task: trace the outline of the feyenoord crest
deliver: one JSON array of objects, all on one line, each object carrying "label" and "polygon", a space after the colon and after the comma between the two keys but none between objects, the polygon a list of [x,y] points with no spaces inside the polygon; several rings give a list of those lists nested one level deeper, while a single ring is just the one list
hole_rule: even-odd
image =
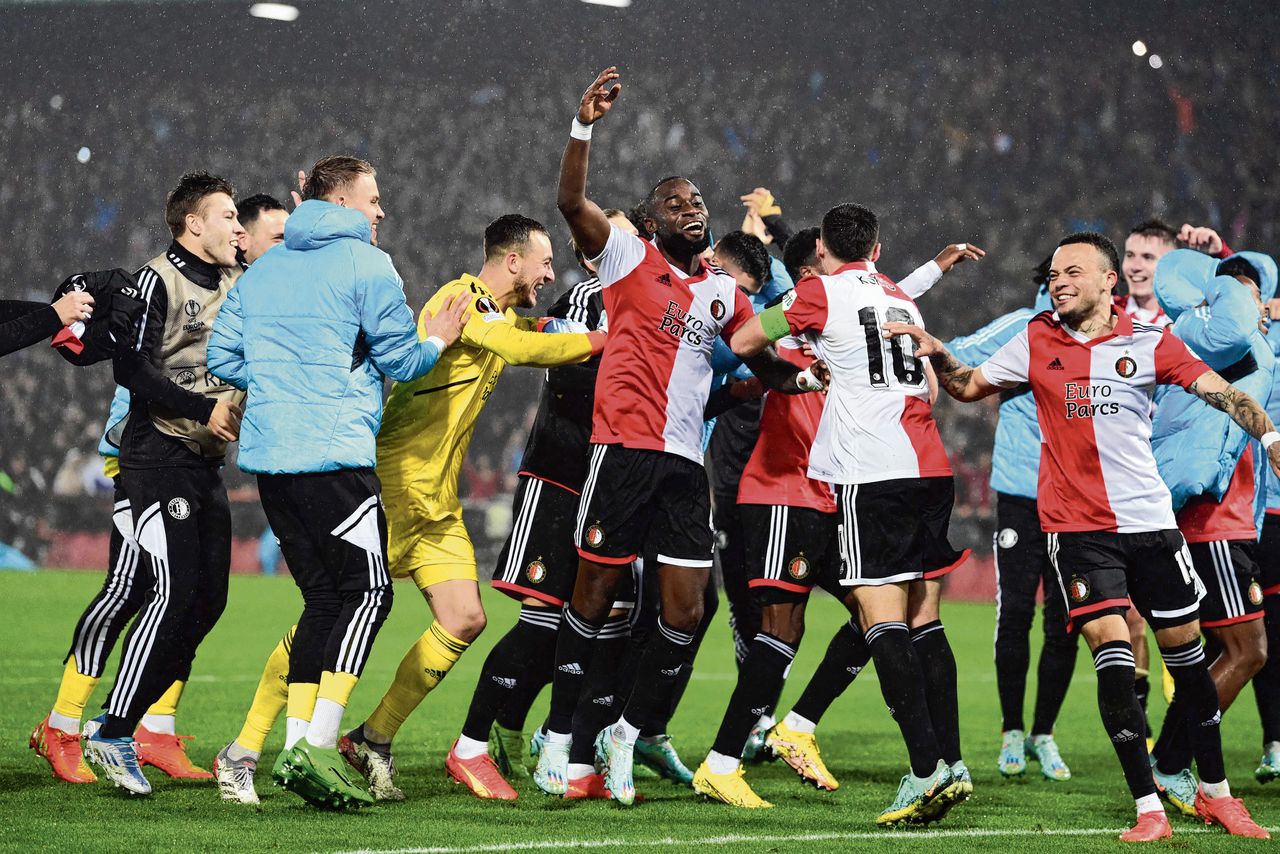
[{"label": "feyenoord crest", "polygon": [[810,574],[810,562],[802,555],[792,558],[788,566],[788,571],[791,576],[796,579],[804,579]]},{"label": "feyenoord crest", "polygon": [[602,544],[605,535],[603,529],[598,525],[593,524],[585,531],[585,538],[588,545],[592,547],[597,547]]},{"label": "feyenoord crest", "polygon": [[531,583],[538,584],[542,582],[546,576],[546,566],[541,560],[534,560],[528,564],[526,571],[526,575]]},{"label": "feyenoord crest", "polygon": [[1115,364],[1116,373],[1121,377],[1127,379],[1133,377],[1137,371],[1137,364],[1135,360],[1128,355],[1124,355],[1119,358]]},{"label": "feyenoord crest", "polygon": [[997,543],[1000,548],[1008,549],[1016,545],[1018,541],[1018,534],[1013,528],[1005,528],[1000,530],[997,536]]},{"label": "feyenoord crest", "polygon": [[1084,601],[1090,596],[1090,587],[1087,581],[1079,576],[1073,576],[1068,587],[1068,592],[1071,600],[1078,603]]},{"label": "feyenoord crest", "polygon": [[724,302],[717,298],[712,301],[710,305],[710,311],[712,316],[715,320],[719,320],[724,317],[726,309]]},{"label": "feyenoord crest", "polygon": [[167,510],[170,516],[177,520],[184,520],[190,516],[190,507],[189,502],[184,498],[178,497],[171,500],[167,506]]},{"label": "feyenoord crest", "polygon": [[1257,580],[1252,580],[1248,588],[1248,595],[1250,603],[1256,606],[1262,604],[1263,600],[1263,591],[1261,585]]}]

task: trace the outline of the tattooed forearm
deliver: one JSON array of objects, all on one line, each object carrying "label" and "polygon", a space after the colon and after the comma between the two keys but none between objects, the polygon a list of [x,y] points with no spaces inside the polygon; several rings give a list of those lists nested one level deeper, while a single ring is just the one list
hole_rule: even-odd
[{"label": "tattooed forearm", "polygon": [[1222,380],[1215,373],[1212,377],[1224,386],[1219,390],[1210,391],[1202,388],[1200,380],[1192,384],[1190,391],[1196,394],[1209,405],[1228,414],[1241,428],[1255,438],[1259,438],[1264,434],[1275,429],[1271,420],[1265,411],[1254,398]]},{"label": "tattooed forearm", "polygon": [[933,354],[929,358],[940,383],[952,396],[963,400],[966,392],[969,388],[975,369],[960,362],[947,350],[943,349],[941,353]]}]

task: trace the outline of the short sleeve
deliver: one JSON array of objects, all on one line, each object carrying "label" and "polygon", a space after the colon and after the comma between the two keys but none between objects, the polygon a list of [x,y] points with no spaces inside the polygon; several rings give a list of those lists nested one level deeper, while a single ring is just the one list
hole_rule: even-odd
[{"label": "short sleeve", "polygon": [[827,324],[828,306],[826,290],[821,278],[812,276],[801,279],[792,290],[783,295],[781,303],[792,335],[808,332],[821,332]]},{"label": "short sleeve", "polygon": [[748,297],[736,286],[733,290],[735,295],[733,310],[720,335],[726,340],[739,328],[754,317],[754,310]]},{"label": "short sleeve", "polygon": [[1160,340],[1155,349],[1156,384],[1176,385],[1187,389],[1203,375],[1211,370],[1208,365],[1196,356],[1185,343],[1167,327],[1162,331]]},{"label": "short sleeve", "polygon": [[644,258],[646,250],[646,241],[636,235],[625,232],[615,226],[611,226],[610,235],[603,250],[595,259],[588,259],[596,271],[602,287],[607,287],[620,280],[638,267]]},{"label": "short sleeve", "polygon": [[1029,347],[1027,330],[1024,328],[1013,338],[1006,343],[978,368],[987,381],[993,385],[1008,387],[1029,381]]}]

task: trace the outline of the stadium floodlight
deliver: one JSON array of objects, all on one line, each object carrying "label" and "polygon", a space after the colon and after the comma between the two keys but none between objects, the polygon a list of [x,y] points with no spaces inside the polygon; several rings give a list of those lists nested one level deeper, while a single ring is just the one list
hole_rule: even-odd
[{"label": "stadium floodlight", "polygon": [[631,6],[631,0],[582,0],[582,2],[594,5],[606,6],[616,8],[625,8]]},{"label": "stadium floodlight", "polygon": [[289,22],[296,20],[299,14],[297,7],[282,3],[268,2],[264,3],[254,3],[249,10],[250,15],[260,18]]},{"label": "stadium floodlight", "polygon": [[1132,50],[1135,56],[1141,57],[1147,54],[1147,45],[1141,40],[1137,40],[1132,45]]},{"label": "stadium floodlight", "polygon": [[1152,54],[1147,61],[1152,69],[1160,69],[1163,65],[1163,61],[1158,54]]}]

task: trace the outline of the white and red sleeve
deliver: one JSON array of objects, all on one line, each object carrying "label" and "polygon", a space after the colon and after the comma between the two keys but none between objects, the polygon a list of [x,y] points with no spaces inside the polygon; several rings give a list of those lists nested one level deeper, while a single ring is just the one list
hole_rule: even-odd
[{"label": "white and red sleeve", "polygon": [[620,280],[636,269],[643,260],[646,252],[646,242],[638,236],[625,232],[615,226],[611,226],[610,235],[603,250],[595,259],[588,259],[597,272],[597,277],[603,287],[607,287]]},{"label": "white and red sleeve", "polygon": [[826,326],[828,314],[828,301],[825,286],[821,278],[810,276],[801,279],[783,300],[784,313],[792,334],[800,334],[808,332],[821,332]]},{"label": "white and red sleeve", "polygon": [[721,337],[727,342],[732,334],[741,326],[754,317],[754,310],[748,297],[740,290],[735,288],[734,306],[730,317],[721,332]]},{"label": "white and red sleeve", "polygon": [[1028,381],[1030,361],[1028,331],[1024,329],[1008,341],[985,362],[977,368],[988,382],[994,385],[1008,387]]},{"label": "white and red sleeve", "polygon": [[1176,385],[1187,388],[1211,369],[1189,349],[1187,345],[1173,334],[1169,327],[1165,327],[1155,350],[1156,383],[1161,384]]}]

